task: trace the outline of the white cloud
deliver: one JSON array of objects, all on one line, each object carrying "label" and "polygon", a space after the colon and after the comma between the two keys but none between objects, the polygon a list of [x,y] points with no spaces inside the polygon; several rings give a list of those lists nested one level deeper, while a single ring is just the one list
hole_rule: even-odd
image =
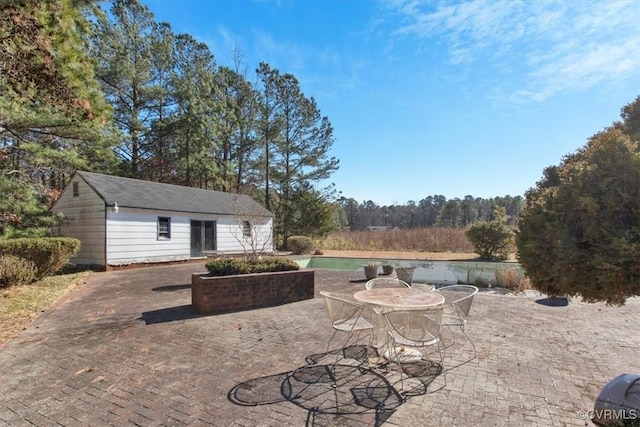
[{"label": "white cloud", "polygon": [[427,2],[398,0],[386,2],[387,11],[393,13],[389,23],[394,26],[394,37],[428,43],[445,41],[449,64],[462,73],[474,66],[495,74],[509,73],[510,81],[493,90],[500,99],[522,102],[543,101],[563,91],[582,91],[613,80],[640,77],[640,1],[547,1],[543,2],[474,0],[465,2]]}]

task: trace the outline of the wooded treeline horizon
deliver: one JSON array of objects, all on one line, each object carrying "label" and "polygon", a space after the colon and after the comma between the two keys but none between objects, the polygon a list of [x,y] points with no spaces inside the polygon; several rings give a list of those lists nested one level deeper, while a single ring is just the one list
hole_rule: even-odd
[{"label": "wooded treeline horizon", "polygon": [[342,197],[337,200],[347,220],[342,222],[343,226],[348,224],[348,228],[353,231],[362,230],[369,226],[381,226],[396,227],[406,229],[432,227],[466,227],[477,221],[486,221],[494,219],[494,206],[505,207],[507,224],[516,226],[518,217],[524,204],[524,198],[520,196],[513,196],[496,197],[488,199],[478,198],[468,195],[463,199],[455,198],[447,200],[444,195],[433,195],[421,199],[418,203],[411,201],[404,205],[388,205],[380,206],[371,201],[358,203],[355,199]]}]

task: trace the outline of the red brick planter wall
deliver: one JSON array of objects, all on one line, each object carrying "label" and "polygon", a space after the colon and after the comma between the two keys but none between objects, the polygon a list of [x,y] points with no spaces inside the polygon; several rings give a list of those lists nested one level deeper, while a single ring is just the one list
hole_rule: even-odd
[{"label": "red brick planter wall", "polygon": [[314,270],[298,270],[293,271],[214,277],[209,277],[204,274],[192,274],[192,304],[197,314],[215,314],[264,307],[274,306],[314,298]]}]

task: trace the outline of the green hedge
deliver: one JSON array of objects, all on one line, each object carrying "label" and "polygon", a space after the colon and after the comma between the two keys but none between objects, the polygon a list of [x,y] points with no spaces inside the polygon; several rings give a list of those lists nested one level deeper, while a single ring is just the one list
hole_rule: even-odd
[{"label": "green hedge", "polygon": [[287,249],[291,251],[295,255],[309,254],[313,252],[315,245],[314,241],[311,237],[305,236],[291,236],[287,238],[286,245]]},{"label": "green hedge", "polygon": [[287,258],[267,257],[259,260],[243,261],[230,258],[223,258],[211,261],[205,264],[210,276],[222,276],[268,272],[288,271],[297,270],[301,267],[295,262]]},{"label": "green hedge", "polygon": [[36,268],[36,280],[52,275],[64,267],[69,261],[80,249],[80,242],[78,239],[57,237],[55,238],[27,238],[9,239],[0,241],[0,252],[4,255],[11,255],[28,260],[34,263]]}]

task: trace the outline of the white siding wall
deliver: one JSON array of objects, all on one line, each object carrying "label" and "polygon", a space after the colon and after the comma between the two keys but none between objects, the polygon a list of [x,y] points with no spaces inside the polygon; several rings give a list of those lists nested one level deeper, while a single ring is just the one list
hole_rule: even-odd
[{"label": "white siding wall", "polygon": [[229,217],[224,217],[219,219],[217,223],[218,243],[217,250],[221,252],[237,253],[252,252],[254,248],[269,253],[273,251],[272,228],[272,218],[267,218],[263,219],[264,223],[259,223],[260,219],[248,219],[252,226],[252,230],[255,234],[253,240],[244,238],[242,225],[245,220]]},{"label": "white siding wall", "polygon": [[[119,265],[137,263],[159,262],[190,259],[190,227],[189,218],[178,214],[164,211],[154,211],[124,208],[120,207],[118,212],[107,212],[107,265]],[[159,216],[171,218],[171,239],[158,239],[157,232],[157,220]]]},{"label": "white siding wall", "polygon": [[52,209],[54,213],[63,213],[66,218],[65,223],[53,231],[59,236],[78,238],[81,242],[81,248],[77,255],[72,259],[73,263],[88,265],[94,264],[105,265],[105,203],[81,178],[77,177],[73,180],[78,183],[79,193],[77,197],[73,197],[73,186],[71,182]]},{"label": "white siding wall", "polygon": [[[241,221],[228,217],[221,217],[213,215],[188,214],[174,212],[133,209],[120,207],[118,212],[107,211],[107,265],[120,265],[134,263],[160,262],[190,259],[190,220],[208,220],[216,221],[217,250],[222,252],[235,253],[243,253],[245,250],[236,236],[242,237]],[[171,218],[171,239],[165,240],[157,239],[157,220],[158,216]],[[266,252],[270,252],[274,249],[270,240],[272,219],[268,219],[264,225],[252,227],[259,233],[260,244],[268,240]]]}]

